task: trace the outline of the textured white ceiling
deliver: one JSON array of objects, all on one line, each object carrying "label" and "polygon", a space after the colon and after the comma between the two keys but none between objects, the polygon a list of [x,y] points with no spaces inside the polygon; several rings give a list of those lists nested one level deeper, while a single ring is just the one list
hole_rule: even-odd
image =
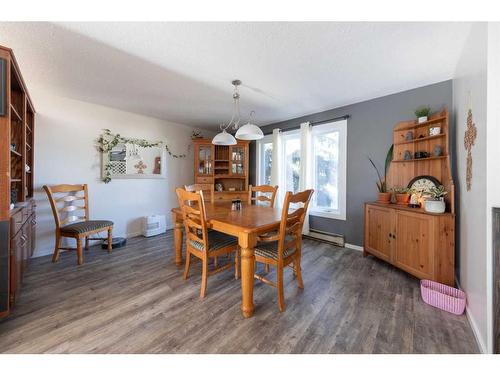
[{"label": "textured white ceiling", "polygon": [[108,23],[5,23],[0,23],[0,43],[14,49],[28,86],[51,91],[56,94],[203,128],[214,128],[231,115],[232,78],[242,79],[241,97],[242,113],[256,110],[256,123],[262,125],[381,96],[453,78],[457,60],[470,29],[470,23],[279,23]]}]

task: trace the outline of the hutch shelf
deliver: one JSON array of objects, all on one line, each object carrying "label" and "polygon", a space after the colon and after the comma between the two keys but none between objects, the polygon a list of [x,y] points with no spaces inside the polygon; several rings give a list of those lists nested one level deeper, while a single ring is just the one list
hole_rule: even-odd
[{"label": "hutch shelf", "polygon": [[[376,203],[365,203],[364,256],[371,254],[421,279],[428,279],[454,286],[455,228],[454,184],[451,175],[449,148],[449,116],[446,108],[442,112],[433,114],[427,122],[418,124],[414,121],[404,121],[397,124],[393,130],[394,158],[389,170],[387,181],[388,188],[405,187],[417,176],[430,176],[443,185],[448,193],[445,198],[446,204],[446,212],[441,214],[431,214],[420,208],[411,208],[405,205]],[[431,156],[425,158],[405,160],[404,155],[409,153],[413,156],[418,152],[424,152]],[[440,127],[440,134],[430,135],[430,128]],[[437,145],[441,150],[441,155],[433,156]],[[408,132],[412,133],[413,139],[408,139]]]},{"label": "hutch shelf", "polygon": [[211,139],[193,139],[194,149],[194,177],[195,183],[210,184],[214,185],[216,201],[230,201],[234,199],[246,199],[248,192],[248,180],[249,176],[248,169],[249,141],[243,141],[239,140],[237,144],[232,146],[225,146],[213,145]]},{"label": "hutch shelf", "polygon": [[0,45],[0,97],[2,101],[0,115],[0,317],[8,315],[12,309],[18,295],[27,263],[35,248],[35,207],[33,196],[35,111],[24,81],[12,50]]}]

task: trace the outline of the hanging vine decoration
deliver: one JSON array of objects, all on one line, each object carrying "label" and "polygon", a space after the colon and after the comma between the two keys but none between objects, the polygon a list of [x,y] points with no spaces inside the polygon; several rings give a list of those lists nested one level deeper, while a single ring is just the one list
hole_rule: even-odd
[{"label": "hanging vine decoration", "polygon": [[[108,129],[103,129],[103,132],[96,141],[96,147],[101,154],[109,153],[115,147],[119,144],[132,144],[144,148],[161,147],[164,143],[162,141],[154,142],[149,142],[143,139],[125,137],[118,134],[114,134]],[[108,162],[104,168],[102,180],[105,184],[111,182],[111,166]],[[166,143],[164,145],[165,149],[170,156],[174,158],[185,158],[186,154],[173,154]],[[191,145],[189,145],[187,152],[189,153]]]}]

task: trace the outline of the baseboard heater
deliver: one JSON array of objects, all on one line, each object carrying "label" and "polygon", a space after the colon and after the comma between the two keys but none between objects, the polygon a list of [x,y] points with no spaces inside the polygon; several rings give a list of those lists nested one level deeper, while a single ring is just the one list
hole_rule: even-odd
[{"label": "baseboard heater", "polygon": [[337,246],[344,247],[345,245],[345,240],[343,235],[331,233],[314,229],[310,229],[308,235],[303,235],[306,237],[324,242],[330,243],[335,245]]}]

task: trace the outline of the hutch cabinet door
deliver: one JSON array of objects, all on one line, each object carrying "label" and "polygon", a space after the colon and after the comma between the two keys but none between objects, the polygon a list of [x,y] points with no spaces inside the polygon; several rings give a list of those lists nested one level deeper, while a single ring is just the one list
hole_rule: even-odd
[{"label": "hutch cabinet door", "polygon": [[420,278],[433,278],[434,262],[434,250],[433,246],[434,238],[434,218],[433,216],[403,211],[397,211],[395,215],[396,217],[396,237],[395,256],[394,263],[398,266],[410,273]]},{"label": "hutch cabinet door", "polygon": [[11,239],[10,260],[10,306],[14,306],[15,298],[20,287],[21,283],[23,259],[23,252],[24,240],[22,236],[22,230],[19,230],[17,234]]},{"label": "hutch cabinet door", "polygon": [[374,206],[366,206],[365,211],[365,243],[364,245],[367,251],[387,261],[391,262],[392,244],[392,220],[393,214],[391,209]]},{"label": "hutch cabinet door", "polygon": [[214,168],[213,157],[213,148],[211,144],[195,144],[195,171],[198,176],[212,176]]},{"label": "hutch cabinet door", "polygon": [[246,172],[245,164],[246,162],[246,151],[245,153],[246,148],[243,146],[231,146],[230,149],[231,165],[231,169],[230,173],[234,176],[245,176]]}]

